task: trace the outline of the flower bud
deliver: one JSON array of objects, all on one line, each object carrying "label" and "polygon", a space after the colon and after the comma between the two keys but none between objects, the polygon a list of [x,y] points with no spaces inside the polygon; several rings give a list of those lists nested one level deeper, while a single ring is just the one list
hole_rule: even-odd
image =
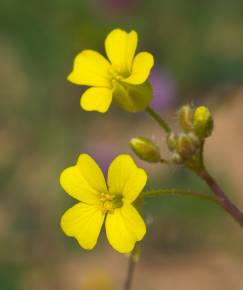
[{"label": "flower bud", "polygon": [[202,138],[202,139],[210,136],[212,132],[213,128],[213,120],[212,116],[210,112],[207,107],[201,106],[195,110],[193,121],[194,129],[195,134],[200,138]]},{"label": "flower bud", "polygon": [[155,163],[160,162],[161,158],[160,153],[160,151],[157,145],[153,143],[150,139],[143,137],[137,137],[130,140],[130,145],[135,154],[142,160],[152,163]]},{"label": "flower bud", "polygon": [[183,162],[183,160],[179,153],[174,152],[172,155],[171,159],[172,163],[177,164],[182,164]]},{"label": "flower bud", "polygon": [[145,83],[138,85],[134,85],[121,82],[116,82],[114,86],[114,94],[113,92],[114,99],[118,105],[128,112],[136,112],[145,110],[145,109],[149,104],[153,96],[152,88],[151,84],[147,81]]},{"label": "flower bud", "polygon": [[188,105],[184,105],[186,106],[182,106],[179,111],[178,114],[179,123],[182,129],[186,132],[192,130],[193,124],[193,112],[192,108]]},{"label": "flower bud", "polygon": [[167,144],[170,151],[176,150],[178,141],[178,136],[176,136],[173,132],[169,134],[167,138]]},{"label": "flower bud", "polygon": [[198,137],[199,136],[196,136],[194,132],[190,132],[186,135],[191,139],[191,141],[194,145],[195,147],[199,147],[200,143],[200,141]]},{"label": "flower bud", "polygon": [[178,142],[177,151],[183,159],[186,159],[190,157],[194,154],[197,147],[197,143],[195,143],[194,139],[188,134],[183,133],[179,135]]}]

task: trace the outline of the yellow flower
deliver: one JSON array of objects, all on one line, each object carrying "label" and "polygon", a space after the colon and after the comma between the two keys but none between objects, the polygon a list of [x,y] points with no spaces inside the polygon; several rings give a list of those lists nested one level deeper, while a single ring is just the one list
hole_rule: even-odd
[{"label": "yellow flower", "polygon": [[131,252],[136,242],[142,240],[146,232],[146,226],[141,216],[132,204],[138,196],[146,184],[147,178],[145,171],[137,166],[129,155],[120,155],[113,160],[108,170],[107,183],[101,170],[95,161],[88,154],[81,154],[76,164],[66,169],[61,173],[60,180],[61,185],[68,194],[80,201],[75,205],[66,211],[61,219],[61,226],[66,235],[76,238],[82,248],[89,250],[96,245],[104,220],[107,238],[111,246],[119,252],[124,253]]},{"label": "yellow flower", "polygon": [[105,43],[105,48],[109,61],[99,53],[93,50],[84,50],[77,55],[74,61],[73,71],[68,75],[68,80],[75,84],[82,85],[91,86],[91,88],[87,89],[82,96],[80,104],[83,109],[89,111],[98,111],[103,113],[107,111],[113,98],[124,109],[130,112],[134,112],[144,110],[148,105],[152,97],[152,90],[151,86],[147,80],[151,69],[154,63],[153,56],[147,52],[140,52],[135,57],[135,53],[137,46],[137,34],[134,30],[128,33],[120,29],[115,29],[108,34]]}]

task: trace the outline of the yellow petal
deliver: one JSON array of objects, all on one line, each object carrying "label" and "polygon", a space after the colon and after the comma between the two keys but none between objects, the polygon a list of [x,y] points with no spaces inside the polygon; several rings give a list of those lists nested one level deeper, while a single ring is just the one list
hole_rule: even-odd
[{"label": "yellow petal", "polygon": [[69,76],[68,75],[68,80],[73,83],[80,85],[95,86],[109,87],[111,86],[109,73],[108,72],[111,66],[109,62],[102,55],[95,51],[91,50],[84,50],[75,57],[73,69]]},{"label": "yellow petal", "polygon": [[96,87],[92,87],[92,88],[87,89],[83,94],[80,101],[80,104],[83,109],[87,111],[97,111],[103,113],[107,111],[111,103],[112,99],[112,90],[107,88]]},{"label": "yellow petal", "polygon": [[97,206],[93,205],[89,205],[82,203],[78,203],[64,213],[61,219],[61,226],[66,235],[73,237],[77,239],[81,247],[85,249],[92,249],[96,245],[97,241],[104,219],[105,215]]},{"label": "yellow petal", "polygon": [[105,180],[103,174],[101,170],[97,164],[89,155],[85,154],[81,154],[78,159],[77,164],[66,169],[61,173],[60,179],[60,183],[64,190],[70,195],[80,201],[90,204],[99,204],[99,194],[103,192],[103,193],[107,192],[107,188]]},{"label": "yellow petal", "polygon": [[144,222],[140,215],[134,207],[130,204],[126,204],[121,208],[117,209],[112,213],[108,213],[105,224],[107,237],[109,242],[114,249],[122,253],[126,253],[131,252],[134,247],[136,242],[142,240],[146,232],[146,227]]},{"label": "yellow petal", "polygon": [[150,71],[154,64],[154,60],[152,54],[151,54],[147,52],[140,52],[135,56],[134,61],[132,67],[131,75],[128,78],[124,79],[125,82],[136,85],[144,83],[147,79],[150,73]]},{"label": "yellow petal", "polygon": [[137,45],[137,34],[134,30],[128,33],[126,31],[119,29],[114,29],[114,30],[110,32],[105,41],[105,47],[107,55],[112,64],[112,65],[115,69],[116,70],[122,74],[127,75],[130,73],[133,59]]},{"label": "yellow petal", "polygon": [[132,203],[136,199],[146,184],[147,178],[146,172],[142,169],[137,167],[132,158],[128,155],[120,155],[112,161],[108,170],[108,182],[109,192],[113,194],[122,194],[124,197],[124,201]]}]

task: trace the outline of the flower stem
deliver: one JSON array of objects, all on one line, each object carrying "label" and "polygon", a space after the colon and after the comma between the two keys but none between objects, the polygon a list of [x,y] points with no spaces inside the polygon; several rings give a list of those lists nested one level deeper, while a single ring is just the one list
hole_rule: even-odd
[{"label": "flower stem", "polygon": [[133,250],[130,254],[128,264],[128,268],[126,277],[123,290],[131,290],[132,283],[134,275],[135,269],[136,264],[138,260],[138,244],[136,244]]},{"label": "flower stem", "polygon": [[239,223],[242,228],[243,226],[243,214],[240,210],[240,209],[235,206],[230,200],[227,196],[226,194],[220,187],[214,179],[207,171],[208,170],[204,169],[196,173],[208,184],[208,185],[214,194],[216,199],[217,199],[218,204],[219,204],[232,216],[235,221]]},{"label": "flower stem", "polygon": [[163,129],[168,135],[171,131],[171,129],[167,122],[163,119],[149,106],[146,108],[146,112],[159,124],[162,129],[163,127]]},{"label": "flower stem", "polygon": [[159,190],[154,190],[143,192],[143,194],[142,194],[144,198],[148,197],[167,196],[186,196],[199,198],[213,202],[219,205],[220,205],[217,199],[213,196],[205,194],[193,192],[185,190],[173,189],[157,189]]}]

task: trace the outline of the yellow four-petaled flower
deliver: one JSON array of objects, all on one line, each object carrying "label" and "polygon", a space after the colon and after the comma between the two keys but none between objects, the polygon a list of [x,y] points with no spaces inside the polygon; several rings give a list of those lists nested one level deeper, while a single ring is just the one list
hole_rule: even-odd
[{"label": "yellow four-petaled flower", "polygon": [[110,165],[107,176],[107,184],[101,170],[95,161],[87,154],[81,154],[76,164],[66,169],[61,173],[60,180],[61,185],[68,194],[80,201],[75,205],[64,213],[61,220],[61,226],[66,235],[76,238],[80,245],[85,249],[91,249],[95,246],[103,224],[105,220],[106,234],[109,242],[113,248],[122,253],[127,253],[132,251],[136,242],[142,240],[146,232],[146,227],[142,218],[133,205],[133,203],[137,198],[146,184],[147,178],[145,171],[137,166],[129,155],[121,155],[114,159]]},{"label": "yellow four-petaled flower", "polygon": [[151,69],[154,63],[153,56],[147,52],[140,52],[135,57],[135,53],[137,46],[138,39],[136,31],[127,32],[120,29],[114,29],[107,37],[105,41],[105,48],[108,60],[96,51],[92,50],[84,50],[76,56],[72,72],[68,75],[68,80],[75,84],[82,85],[91,86],[91,88],[87,89],[82,96],[80,103],[83,109],[89,111],[98,111],[103,113],[107,111],[113,98],[124,109],[131,112],[135,112],[143,110],[147,107],[152,97],[152,90],[151,86],[147,80]]}]

